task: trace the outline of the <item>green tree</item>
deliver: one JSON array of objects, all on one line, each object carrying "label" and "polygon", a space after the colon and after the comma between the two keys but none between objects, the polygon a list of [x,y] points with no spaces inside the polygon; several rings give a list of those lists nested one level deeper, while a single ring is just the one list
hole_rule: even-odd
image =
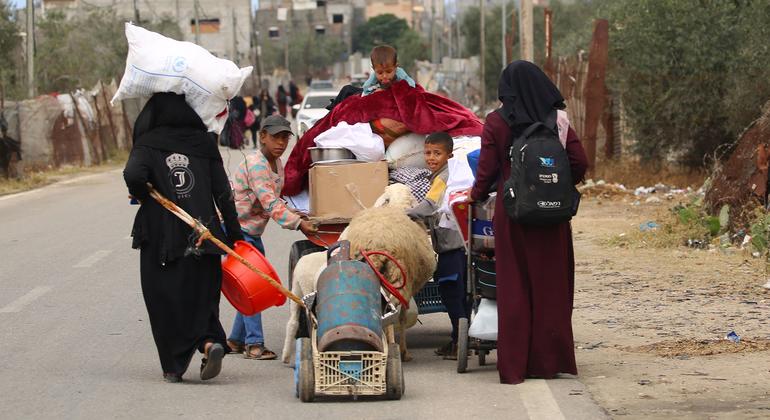
[{"label": "green tree", "polygon": [[39,92],[66,91],[81,87],[90,87],[99,80],[106,80],[119,77],[124,70],[127,51],[123,22],[110,9],[92,11],[83,16],[66,19],[61,13],[51,12],[38,22],[36,61],[38,88]]},{"label": "green tree", "polygon": [[[290,71],[295,75],[301,75],[314,74],[333,65],[336,62],[345,60],[347,57],[347,47],[340,39],[330,35],[322,34],[317,34],[314,32],[300,32],[290,34],[289,49]],[[283,54],[281,57],[281,63],[283,63]]]},{"label": "green tree", "polygon": [[361,53],[366,57],[375,46],[385,44],[395,47],[398,51],[399,65],[409,72],[413,72],[416,60],[424,60],[429,58],[429,49],[425,41],[419,33],[409,28],[407,21],[390,14],[382,14],[369,19],[366,23],[355,28],[353,38],[353,50]]},{"label": "green tree", "polygon": [[731,143],[748,122],[757,117],[759,106],[770,94],[770,72],[766,41],[769,32],[764,23],[770,19],[770,8],[763,0],[726,2],[690,0],[640,0],[633,2],[610,2],[600,11],[610,18],[611,26],[610,40],[611,86],[622,96],[624,107],[636,140],[637,151],[644,160],[657,161],[673,156],[688,166],[701,166],[705,155],[710,155],[722,145]]},{"label": "green tree", "polygon": [[17,55],[21,40],[16,23],[12,18],[13,15],[9,4],[5,1],[0,1],[0,82],[5,88],[12,92],[18,88],[16,78],[17,66],[20,64],[17,59]]},{"label": "green tree", "polygon": [[384,14],[373,17],[364,24],[356,27],[353,34],[353,50],[368,55],[372,48],[381,44],[395,45],[401,36],[410,29],[409,28],[407,21],[399,18],[392,14]]}]

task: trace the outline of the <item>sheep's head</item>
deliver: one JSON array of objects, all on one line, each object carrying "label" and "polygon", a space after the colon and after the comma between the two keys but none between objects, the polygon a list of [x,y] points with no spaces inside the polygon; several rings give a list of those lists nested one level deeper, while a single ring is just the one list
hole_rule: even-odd
[{"label": "sheep's head", "polygon": [[411,188],[406,185],[398,183],[387,185],[383,194],[375,202],[374,207],[392,207],[406,210],[413,207],[417,204],[416,200],[412,194]]}]

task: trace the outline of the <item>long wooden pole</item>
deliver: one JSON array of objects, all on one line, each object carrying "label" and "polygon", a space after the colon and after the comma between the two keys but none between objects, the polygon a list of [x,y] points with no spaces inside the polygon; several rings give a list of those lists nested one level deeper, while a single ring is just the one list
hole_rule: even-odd
[{"label": "long wooden pole", "polygon": [[280,292],[303,308],[305,308],[304,302],[297,296],[287,289],[274,279],[263,272],[254,266],[248,261],[236,253],[229,247],[211,234],[207,227],[196,220],[181,208],[158,192],[151,184],[147,183],[147,187],[152,198],[153,198],[164,207],[194,229],[199,235],[198,246],[204,239],[210,241],[229,255],[235,258],[255,273],[267,281]]}]

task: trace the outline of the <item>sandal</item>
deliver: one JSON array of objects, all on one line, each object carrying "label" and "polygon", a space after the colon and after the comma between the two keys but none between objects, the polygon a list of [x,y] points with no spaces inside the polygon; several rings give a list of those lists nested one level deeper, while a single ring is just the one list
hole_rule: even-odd
[{"label": "sandal", "polygon": [[222,366],[222,362],[225,352],[224,347],[218,343],[213,343],[205,353],[206,357],[203,357],[200,372],[200,376],[201,380],[207,380],[216,377],[221,372]]},{"label": "sandal", "polygon": [[257,360],[272,360],[277,358],[277,354],[268,349],[262,344],[245,345],[244,358],[248,359]]},{"label": "sandal", "polygon": [[434,352],[437,356],[445,356],[451,352],[452,350],[453,344],[452,340],[446,344],[436,349]]},{"label": "sandal", "polygon": [[168,372],[163,374],[163,377],[166,382],[171,383],[177,383],[182,382],[182,375],[181,375],[177,373],[172,373]]},{"label": "sandal", "polygon": [[243,353],[245,350],[245,345],[244,343],[228,339],[226,342],[228,347],[227,352],[228,353]]}]

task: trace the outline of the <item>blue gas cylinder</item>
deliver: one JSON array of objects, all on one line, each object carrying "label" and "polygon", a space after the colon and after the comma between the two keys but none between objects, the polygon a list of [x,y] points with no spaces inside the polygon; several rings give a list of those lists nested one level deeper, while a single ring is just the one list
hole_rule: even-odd
[{"label": "blue gas cylinder", "polygon": [[365,263],[349,260],[349,245],[342,243],[339,253],[330,259],[327,266],[321,274],[317,283],[317,296],[316,315],[318,320],[317,343],[319,351],[383,351],[381,318],[382,308],[379,280],[370,266]]}]

